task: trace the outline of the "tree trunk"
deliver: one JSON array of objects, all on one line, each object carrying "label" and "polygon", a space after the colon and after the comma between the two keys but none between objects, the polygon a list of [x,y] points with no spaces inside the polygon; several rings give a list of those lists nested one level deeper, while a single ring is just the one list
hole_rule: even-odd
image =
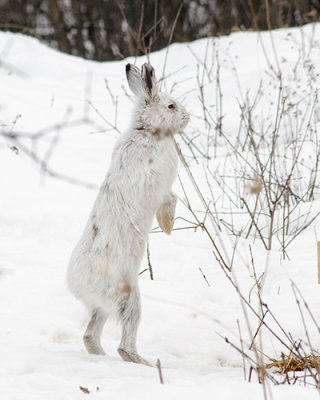
[{"label": "tree trunk", "polygon": [[61,10],[59,5],[58,0],[48,0],[49,13],[55,32],[57,42],[60,50],[71,54],[72,47],[67,36],[66,26],[65,25],[63,12]]}]

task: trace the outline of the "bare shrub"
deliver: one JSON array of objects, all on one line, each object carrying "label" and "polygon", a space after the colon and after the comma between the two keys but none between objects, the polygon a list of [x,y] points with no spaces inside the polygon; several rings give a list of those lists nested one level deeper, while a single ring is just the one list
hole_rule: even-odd
[{"label": "bare shrub", "polygon": [[[318,104],[319,90],[315,84],[318,72],[311,61],[309,52],[304,56],[299,52],[294,74],[286,76],[282,71],[277,70],[278,61],[267,73],[273,73],[260,81],[256,93],[243,90],[236,67],[236,62],[228,55],[229,61],[239,93],[238,103],[239,115],[237,132],[228,132],[224,121],[228,112],[224,100],[223,87],[221,83],[221,60],[215,41],[208,40],[203,61],[194,54],[198,64],[197,77],[199,107],[198,116],[201,133],[191,139],[185,134],[184,139],[191,153],[186,158],[191,165],[194,161],[203,165],[203,180],[208,186],[200,188],[209,205],[210,214],[214,215],[216,227],[224,226],[227,231],[234,235],[261,241],[266,250],[271,250],[276,242],[285,258],[288,247],[299,234],[309,226],[319,216],[319,212],[313,209],[312,201],[320,197],[319,171],[320,151],[320,142],[317,134],[320,122]],[[266,94],[270,85],[277,87],[277,92],[273,89],[273,97]],[[310,37],[311,48],[314,37]],[[263,51],[266,56],[266,51],[263,43]]]}]

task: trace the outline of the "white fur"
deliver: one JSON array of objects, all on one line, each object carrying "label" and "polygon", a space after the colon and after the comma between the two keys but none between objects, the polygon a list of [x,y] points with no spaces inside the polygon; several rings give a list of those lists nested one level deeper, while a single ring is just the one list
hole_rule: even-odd
[{"label": "white fur", "polygon": [[[136,334],[140,317],[140,298],[138,284],[138,270],[145,250],[148,234],[155,214],[159,208],[170,200],[171,187],[177,172],[178,158],[171,134],[181,132],[189,121],[189,115],[183,106],[167,94],[158,92],[153,68],[149,64],[144,64],[141,71],[129,63],[126,68],[129,86],[136,96],[136,104],[131,126],[119,139],[114,148],[110,167],[96,200],[84,231],[71,256],[68,271],[68,285],[72,293],[86,305],[91,314],[91,319],[84,337],[84,341],[88,351],[92,353],[104,354],[99,340],[105,320],[111,312],[116,311],[122,324],[123,332],[119,353],[126,361],[145,362],[136,352]],[[167,108],[171,104],[175,104],[174,108]]]}]

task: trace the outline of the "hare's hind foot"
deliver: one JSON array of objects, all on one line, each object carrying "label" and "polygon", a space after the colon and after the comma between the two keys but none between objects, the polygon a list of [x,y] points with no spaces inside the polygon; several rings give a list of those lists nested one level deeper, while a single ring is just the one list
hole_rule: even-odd
[{"label": "hare's hind foot", "polygon": [[149,362],[144,359],[139,355],[136,353],[129,352],[121,348],[118,348],[118,352],[124,361],[131,362],[148,366],[152,366]]},{"label": "hare's hind foot", "polygon": [[100,343],[100,339],[104,324],[106,320],[106,316],[99,310],[93,310],[90,321],[88,325],[85,333],[83,337],[84,344],[89,354],[104,355],[106,354],[103,349]]},{"label": "hare's hind foot", "polygon": [[89,354],[102,355],[106,355],[101,345],[95,341],[94,337],[84,334],[83,339],[85,347]]}]

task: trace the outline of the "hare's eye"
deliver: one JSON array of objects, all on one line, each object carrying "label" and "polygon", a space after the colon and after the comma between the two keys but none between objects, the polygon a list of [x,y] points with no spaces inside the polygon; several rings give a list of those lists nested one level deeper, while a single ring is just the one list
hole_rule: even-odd
[{"label": "hare's eye", "polygon": [[176,108],[175,104],[171,104],[167,106],[169,107],[167,108],[171,109],[175,109]]}]

